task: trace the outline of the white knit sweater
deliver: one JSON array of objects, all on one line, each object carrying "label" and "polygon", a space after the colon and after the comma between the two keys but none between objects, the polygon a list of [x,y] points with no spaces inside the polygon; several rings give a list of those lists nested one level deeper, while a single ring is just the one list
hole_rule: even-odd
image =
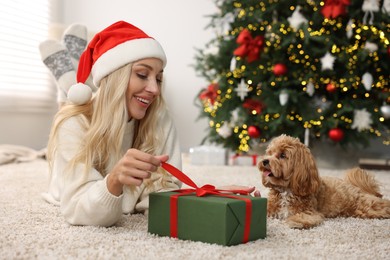
[{"label": "white knit sweater", "polygon": [[[108,190],[106,184],[106,180],[107,176],[103,177],[96,169],[90,169],[89,173],[86,177],[83,173],[83,165],[78,165],[71,174],[64,174],[67,164],[75,154],[84,136],[84,132],[78,118],[72,118],[63,123],[59,131],[59,144],[57,153],[55,155],[52,172],[50,179],[48,192],[42,195],[49,202],[60,206],[61,212],[68,223],[75,225],[87,225],[110,226],[114,224],[121,218],[123,214],[143,212],[147,212],[148,206],[148,195],[152,192],[175,189],[179,188],[181,184],[176,178],[169,176],[168,186],[162,187],[162,174],[156,172],[151,175],[151,183],[146,185],[136,186],[125,186],[122,194],[118,197],[111,194]],[[161,139],[162,143],[155,153],[158,155],[165,154],[169,154],[169,163],[181,169],[181,153],[175,127],[170,117],[167,114],[160,118],[160,122],[163,126],[165,136]],[[133,120],[127,124],[122,146],[123,152],[131,147],[134,129],[134,124]]]}]

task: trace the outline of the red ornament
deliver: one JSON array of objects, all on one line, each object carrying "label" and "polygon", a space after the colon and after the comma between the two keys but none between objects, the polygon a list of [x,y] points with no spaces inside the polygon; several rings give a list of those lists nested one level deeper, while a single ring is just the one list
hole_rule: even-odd
[{"label": "red ornament", "polygon": [[287,69],[286,65],[282,63],[277,63],[279,64],[275,64],[273,68],[273,72],[275,76],[281,76],[286,74],[288,70]]},{"label": "red ornament", "polygon": [[387,48],[387,53],[390,58],[390,47]]},{"label": "red ornament", "polygon": [[260,129],[256,126],[249,126],[248,129],[248,135],[252,138],[258,138],[260,135]]},{"label": "red ornament", "polygon": [[328,85],[327,83],[326,90],[331,93],[332,93],[336,92],[337,88],[333,83],[329,83]]},{"label": "red ornament", "polygon": [[332,128],[328,133],[329,138],[335,142],[340,142],[344,137],[344,131],[342,129],[338,128]]}]

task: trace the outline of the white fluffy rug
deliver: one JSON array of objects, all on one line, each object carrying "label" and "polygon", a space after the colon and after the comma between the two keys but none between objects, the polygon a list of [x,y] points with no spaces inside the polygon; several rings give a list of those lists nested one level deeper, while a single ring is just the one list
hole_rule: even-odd
[{"label": "white fluffy rug", "polygon": [[[390,220],[377,220],[345,219],[341,218],[328,220],[321,226],[308,230],[294,230],[287,227],[280,221],[268,218],[267,229],[267,238],[231,247],[226,247],[198,242],[184,241],[163,237],[158,237],[147,233],[147,217],[143,215],[124,216],[122,221],[116,226],[111,228],[71,226],[65,223],[57,207],[48,204],[41,199],[40,193],[45,191],[48,173],[46,160],[36,160],[35,161],[16,164],[7,164],[0,167],[0,259],[194,259],[359,259],[389,259],[390,251]],[[260,184],[260,177],[255,167],[231,166],[200,166],[184,165],[184,171],[199,185],[210,183],[218,186],[230,184],[253,185],[259,187],[264,197],[267,193]],[[384,186],[382,190],[386,198],[390,198],[390,172],[376,171],[376,177]],[[321,175],[342,176],[340,171],[321,169]]]}]

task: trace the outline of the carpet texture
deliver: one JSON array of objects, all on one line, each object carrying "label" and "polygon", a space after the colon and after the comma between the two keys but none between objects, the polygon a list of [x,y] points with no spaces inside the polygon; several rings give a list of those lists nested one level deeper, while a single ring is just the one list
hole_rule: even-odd
[{"label": "carpet texture", "polygon": [[[267,219],[267,238],[235,246],[226,247],[198,242],[185,241],[163,237],[158,237],[147,233],[147,217],[139,214],[126,216],[114,227],[107,228],[97,227],[69,226],[62,218],[58,208],[43,201],[40,194],[46,189],[48,172],[46,160],[37,160],[16,164],[8,164],[0,166],[1,195],[0,200],[0,259],[195,259],[361,259],[389,259],[390,251],[390,220],[365,220],[349,218],[329,219],[321,226],[308,230],[299,230],[289,229],[281,220]],[[232,184],[257,186],[264,197],[268,192],[261,185],[259,173],[255,167],[245,166],[196,166],[185,164],[183,170],[199,185],[210,183],[218,186]],[[390,198],[390,171],[375,171],[376,178],[383,184],[382,191],[386,198]],[[342,176],[342,171],[320,169],[320,175]]]}]

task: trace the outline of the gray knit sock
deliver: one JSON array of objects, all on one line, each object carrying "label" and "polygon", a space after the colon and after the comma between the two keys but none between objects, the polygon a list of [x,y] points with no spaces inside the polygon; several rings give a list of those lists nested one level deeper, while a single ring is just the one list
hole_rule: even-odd
[{"label": "gray knit sock", "polygon": [[60,42],[53,40],[46,40],[39,45],[40,52],[43,63],[48,67],[52,74],[56,82],[57,86],[57,101],[61,103],[66,102],[67,98],[67,93],[71,85],[76,84],[76,73],[69,52]]},{"label": "gray knit sock", "polygon": [[70,56],[72,59],[73,65],[76,70],[77,70],[79,60],[82,53],[85,49],[87,44],[87,29],[84,25],[78,24],[72,24],[65,30],[63,36],[63,40],[62,38],[63,43],[69,52]]}]

